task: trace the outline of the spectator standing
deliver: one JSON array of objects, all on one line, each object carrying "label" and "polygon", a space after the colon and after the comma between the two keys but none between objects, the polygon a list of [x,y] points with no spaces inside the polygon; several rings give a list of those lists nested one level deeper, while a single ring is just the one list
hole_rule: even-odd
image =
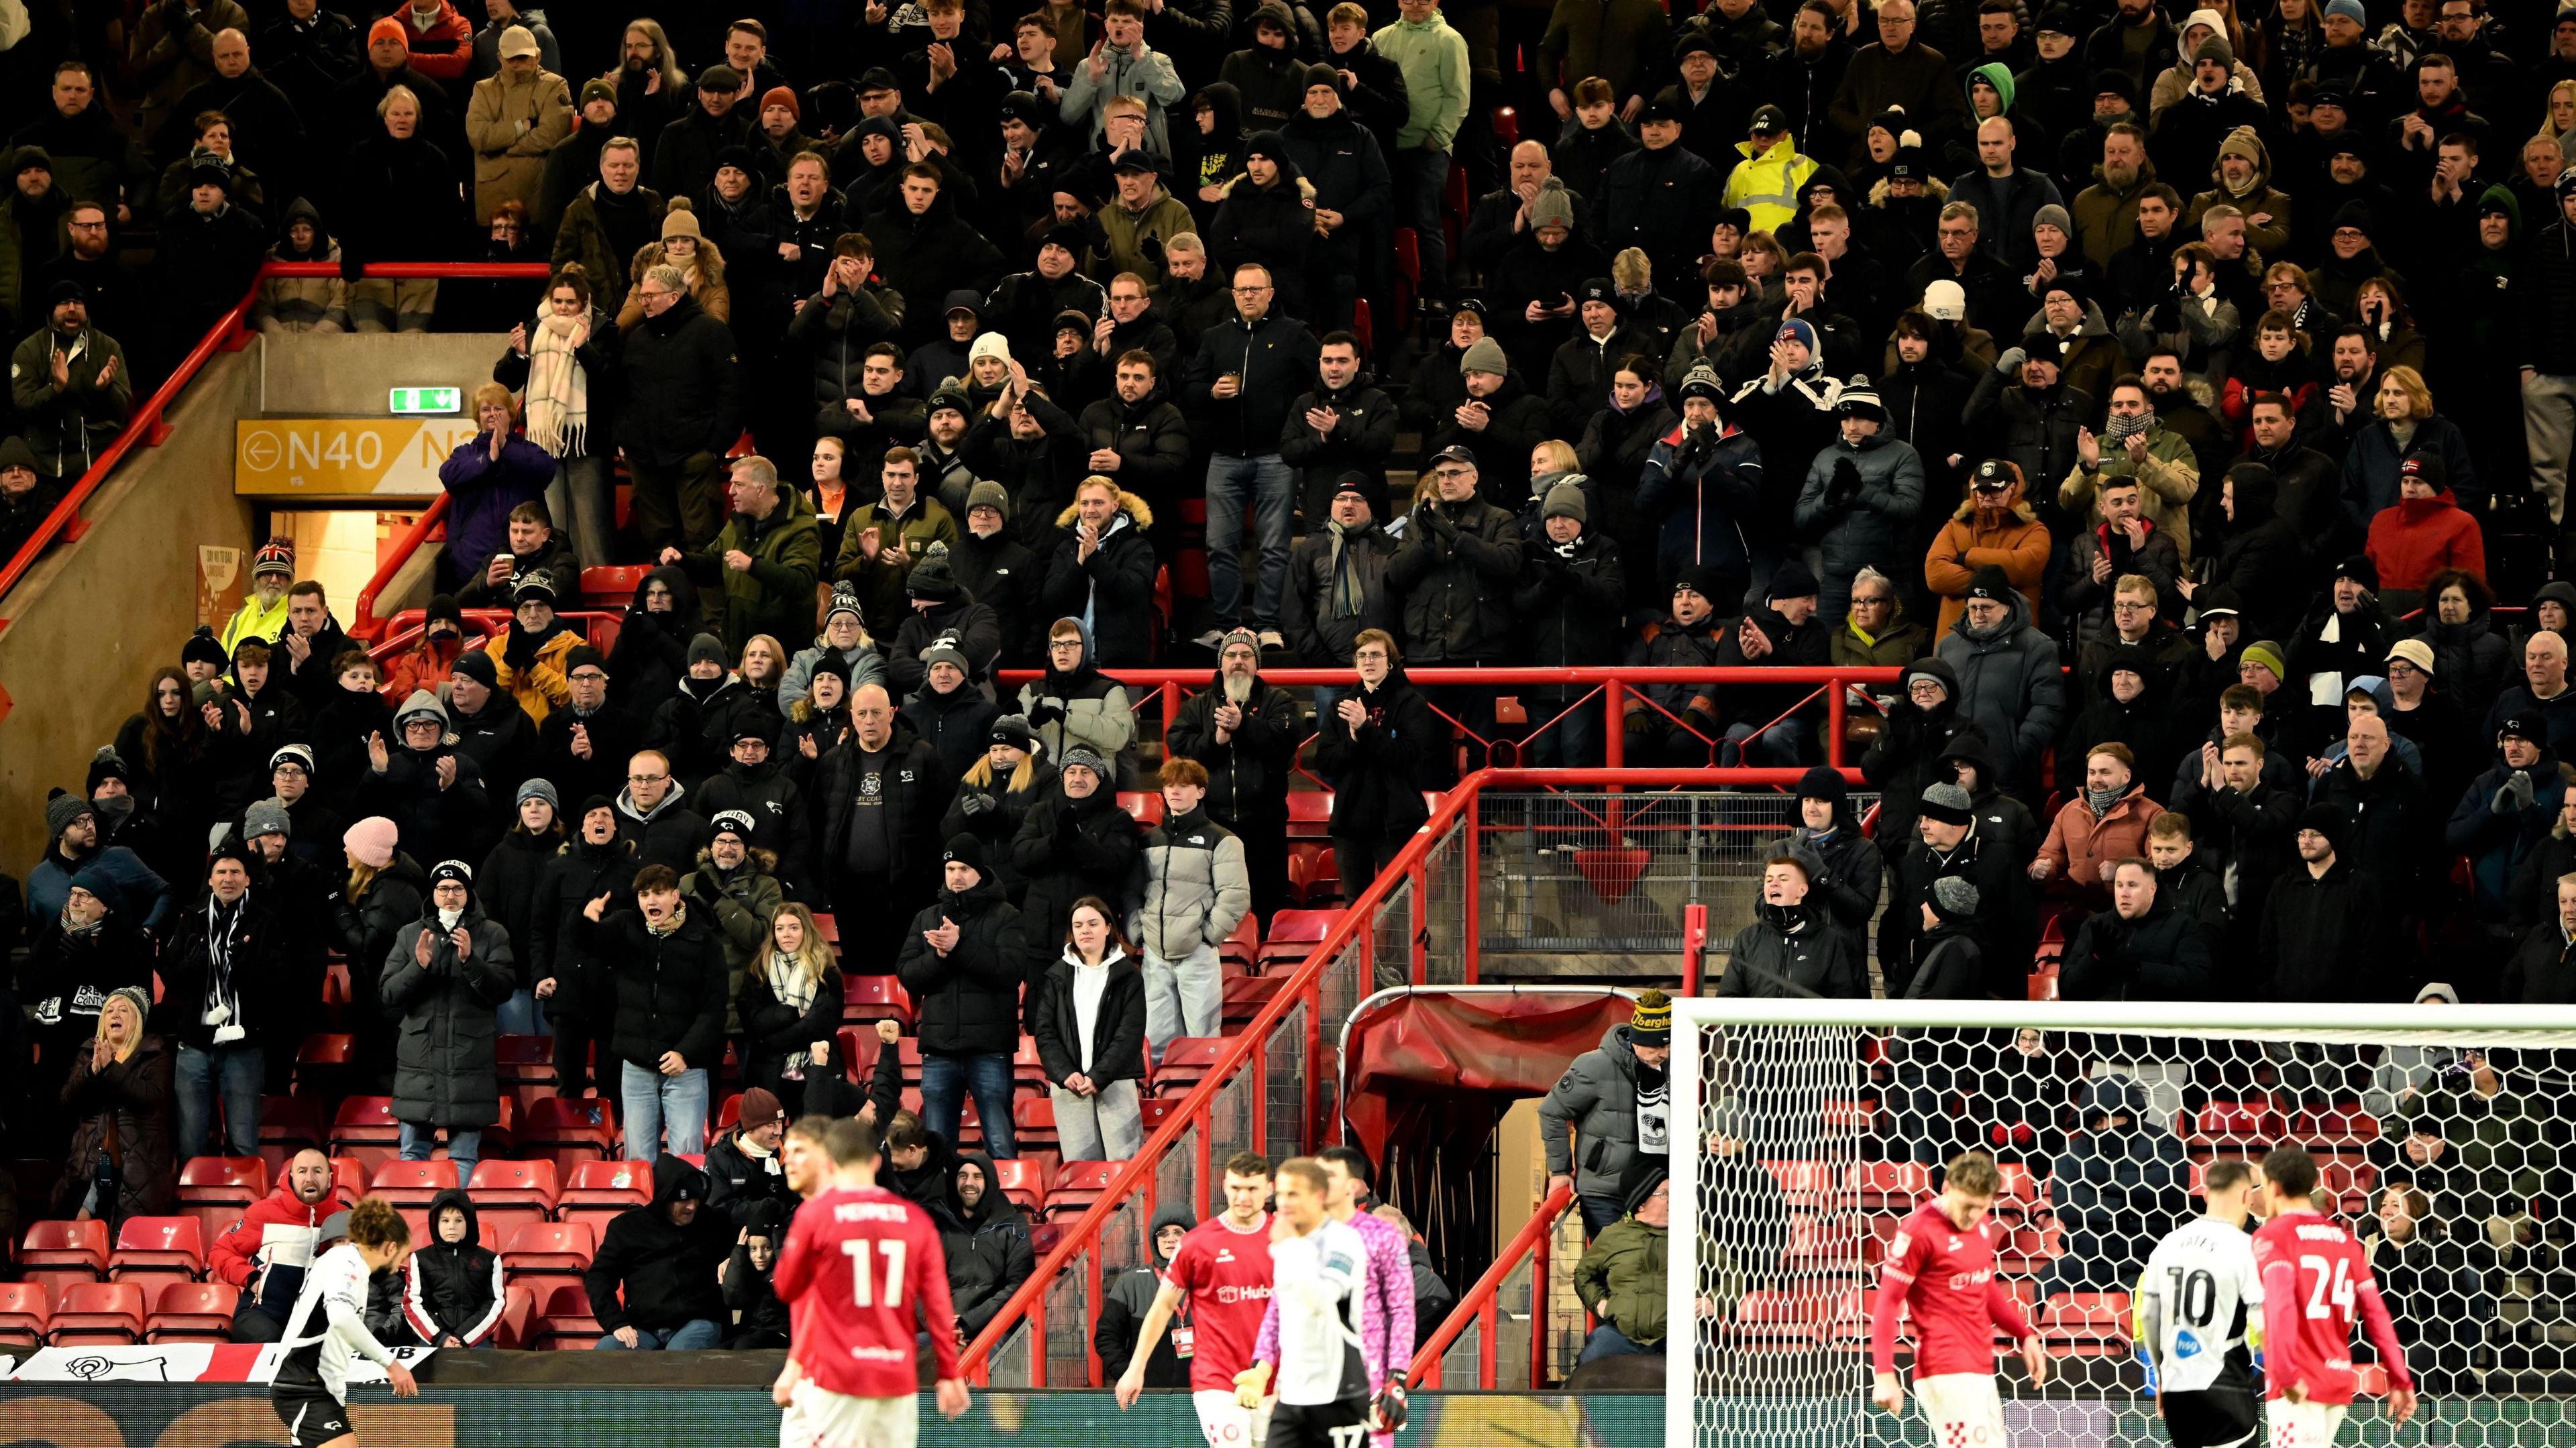
[{"label": "spectator standing", "polygon": [[475,153],[474,223],[487,227],[503,203],[514,200],[533,211],[538,205],[546,156],[572,134],[572,104],[565,78],[541,66],[539,41],[529,29],[513,24],[500,32],[497,47],[498,68],[492,75],[474,81],[465,112],[466,138]]},{"label": "spectator standing", "polygon": [[[1290,520],[1297,499],[1297,475],[1280,453],[1290,405],[1315,374],[1318,345],[1306,327],[1275,310],[1278,286],[1271,268],[1257,262],[1233,268],[1235,317],[1202,336],[1182,381],[1181,398],[1200,418],[1194,433],[1211,448],[1207,493],[1210,606],[1214,625],[1197,640],[1212,649],[1225,628],[1247,621],[1265,635],[1264,647],[1285,646],[1278,621],[1287,578]],[[1251,514],[1259,556],[1250,620],[1244,619],[1241,563],[1243,524]]]},{"label": "spectator standing", "polygon": [[1669,1150],[1668,1085],[1665,1074],[1670,1054],[1671,1006],[1663,992],[1649,988],[1637,997],[1630,1021],[1606,1029],[1599,1048],[1576,1057],[1540,1104],[1539,1114],[1549,1176],[1547,1189],[1572,1188],[1586,1233],[1596,1238],[1632,1204],[1625,1192],[1629,1173],[1648,1160],[1660,1167]]},{"label": "spectator standing", "polygon": [[946,793],[933,749],[895,712],[883,686],[856,686],[851,697],[852,738],[823,759],[816,776],[815,805],[822,828],[815,842],[827,901],[844,906],[839,913],[845,951],[874,962],[891,960],[907,938],[902,923],[934,892],[937,864],[932,852],[940,796]]},{"label": "spectator standing", "polygon": [[1863,567],[1896,568],[1925,495],[1924,461],[1910,444],[1883,433],[1887,417],[1877,391],[1865,383],[1844,388],[1836,404],[1840,436],[1833,445],[1816,454],[1806,473],[1793,514],[1796,528],[1819,538],[1823,581],[1822,607],[1828,625],[1839,628],[1849,610],[1852,576]]},{"label": "spectator standing", "polygon": [[2110,898],[2109,865],[2118,860],[2145,857],[2145,830],[2164,808],[2147,797],[2144,782],[2137,778],[2136,754],[2118,740],[2101,742],[2086,755],[2082,794],[2060,809],[2028,873],[2054,894],[2072,898],[2088,909],[2099,910]]},{"label": "spectator standing", "polygon": [[1398,0],[1399,19],[1370,34],[1369,44],[1400,69],[1408,114],[1396,133],[1396,150],[1387,157],[1398,194],[1395,215],[1399,224],[1412,226],[1420,239],[1423,288],[1434,299],[1447,295],[1450,279],[1441,212],[1454,140],[1466,118],[1470,97],[1470,54],[1466,40],[1441,14],[1439,0]]},{"label": "spectator standing", "polygon": [[686,275],[677,267],[664,263],[633,282],[644,318],[624,339],[625,409],[617,424],[617,440],[635,482],[634,525],[642,541],[658,553],[677,548],[702,548],[722,527],[724,490],[717,482],[719,462],[742,428],[741,369],[731,331],[689,295]]},{"label": "spectator standing", "polygon": [[131,376],[119,341],[89,325],[87,291],[79,282],[57,282],[50,293],[47,324],[17,345],[11,360],[12,396],[22,434],[46,476],[67,481],[82,476],[125,425],[132,399]]},{"label": "spectator standing", "polygon": [[599,1350],[692,1351],[718,1347],[727,1318],[716,1267],[729,1256],[735,1234],[731,1220],[706,1208],[708,1184],[704,1173],[672,1153],[653,1161],[654,1194],[651,1203],[629,1209],[611,1220],[583,1280],[589,1302],[605,1333],[594,1346]]},{"label": "spectator standing", "polygon": [[2110,1291],[2134,1281],[2154,1243],[2189,1211],[2189,1162],[2182,1142],[2153,1119],[2146,1091],[2133,1077],[2113,1073],[2087,1085],[2082,1106],[2083,1129],[2051,1163],[2052,1190],[2069,1235],[2070,1251],[2052,1263],[2042,1279],[2044,1292]]},{"label": "spectator standing", "polygon": [[[1135,723],[1125,686],[1107,677],[1092,659],[1090,637],[1081,619],[1060,616],[1047,632],[1047,665],[1041,677],[1023,685],[1016,701],[1038,744],[1061,764],[1074,744],[1084,744],[1106,761],[1119,762],[1134,738]],[[1101,495],[1096,489],[1090,494],[1096,503]]]},{"label": "spectator standing", "polygon": [[1027,975],[1028,949],[1019,911],[1008,903],[976,836],[960,835],[950,838],[941,855],[945,881],[937,900],[914,916],[896,961],[897,973],[915,1001],[922,1042],[923,1118],[932,1133],[954,1141],[965,1096],[973,1094],[986,1140],[1003,1157],[1016,1157],[1012,1119],[1012,1057],[1018,1043],[1019,990]]},{"label": "spectator standing", "polygon": [[2215,998],[2221,982],[2220,968],[2204,925],[2170,899],[2157,869],[2142,858],[2122,858],[2106,869],[2113,907],[2087,918],[2066,950],[2059,988],[2065,999],[2076,1000],[2198,1001]]},{"label": "spectator standing", "polygon": [[439,590],[451,593],[485,576],[488,567],[516,551],[509,546],[509,518],[520,505],[542,501],[558,469],[557,459],[518,432],[519,416],[515,397],[499,382],[485,382],[476,388],[472,399],[478,430],[473,440],[459,445],[440,468],[440,482],[450,501],[449,541],[439,557]]},{"label": "spectator standing", "polygon": [[[1604,667],[1615,661],[1628,588],[1617,543],[1592,529],[1583,487],[1569,479],[1548,487],[1536,508],[1538,531],[1526,541],[1524,571],[1511,603],[1527,639],[1526,662],[1540,667]],[[1545,714],[1563,714],[1529,741],[1533,759],[1542,766],[1596,767],[1606,757],[1601,721],[1578,686],[1527,690],[1522,697]]]},{"label": "spectator standing", "polygon": [[178,1145],[181,1160],[206,1154],[213,1141],[216,1102],[223,1102],[224,1144],[235,1157],[257,1155],[266,1052],[298,1050],[301,1014],[292,1009],[284,920],[265,896],[254,902],[251,863],[244,845],[227,841],[210,858],[207,891],[197,910],[182,918],[162,967],[165,996],[160,1034],[174,1044]]},{"label": "spectator standing", "polygon": [[2284,872],[2266,898],[2254,963],[2261,978],[2262,998],[2283,1001],[2323,1001],[2376,998],[2385,965],[2386,946],[2380,937],[2386,915],[2375,896],[2380,884],[2359,872],[2343,855],[2351,818],[2339,805],[2309,805],[2297,817],[2294,843],[2298,865]]},{"label": "spectator standing", "polygon": [[2025,791],[2034,785],[2041,754],[2050,746],[2064,717],[2064,690],[2055,643],[2030,624],[2034,610],[2000,564],[1987,564],[1976,570],[1965,591],[1965,607],[1936,644],[1936,658],[1949,665],[1959,680],[1958,712],[1984,734],[1997,755],[1998,784]]},{"label": "spectator standing", "polygon": [[[1013,866],[1027,880],[1023,908],[1031,938],[1051,941],[1064,935],[1073,904],[1081,898],[1124,899],[1141,839],[1141,828],[1115,800],[1112,764],[1091,745],[1076,739],[1057,758],[1057,788],[1039,797],[1029,808],[1010,844]],[[1035,999],[1027,1001],[1027,1023],[1034,1026]],[[1033,970],[1029,984],[1035,986],[1041,977]]]},{"label": "spectator standing", "polygon": [[1451,778],[1449,732],[1417,689],[1406,680],[1395,641],[1382,630],[1367,629],[1356,636],[1353,657],[1359,687],[1337,698],[1331,720],[1321,723],[1316,766],[1333,782],[1336,793],[1331,837],[1339,877],[1347,897],[1356,900],[1429,817],[1421,791],[1446,787]]},{"label": "spectator standing", "polygon": [[753,636],[799,637],[810,627],[816,583],[822,569],[818,526],[805,493],[781,482],[774,463],[756,454],[732,461],[728,489],[732,514],[703,547],[686,553],[673,545],[661,549],[660,562],[680,566],[702,587],[717,586],[725,597],[724,636],[729,651],[738,655]]},{"label": "spectator standing", "polygon": [[[608,912],[617,892],[605,891],[585,904],[573,929],[577,942],[604,961],[616,985],[611,1045],[620,1067],[619,1095],[625,1110],[627,1149],[650,1157],[664,1147],[681,1156],[702,1151],[707,1120],[709,1068],[719,1060],[726,1009],[724,953],[713,926],[686,911],[677,875],[667,865],[647,864],[636,872],[631,885],[636,908]],[[697,1200],[704,1197],[703,1180],[696,1183]]]},{"label": "spectator standing", "polygon": [[1658,593],[1692,567],[1713,567],[1721,571],[1713,604],[1732,607],[1751,588],[1752,555],[1745,531],[1762,506],[1764,463],[1760,446],[1732,420],[1721,420],[1719,376],[1707,363],[1692,365],[1677,391],[1682,419],[1652,446],[1639,476],[1634,508],[1643,517],[1660,519],[1660,540],[1653,570],[1662,580]]},{"label": "spectator standing", "polygon": [[70,1065],[59,1099],[75,1124],[62,1180],[55,1193],[53,1215],[107,1221],[111,1237],[124,1217],[165,1212],[172,1200],[176,1165],[171,1155],[172,1054],[165,1038],[145,1032],[151,990],[138,984],[109,991],[97,1013],[96,1035],[69,1052]]},{"label": "spectator standing", "polygon": [[439,1129],[446,1130],[450,1160],[457,1162],[460,1181],[471,1177],[483,1130],[499,1121],[495,1009],[508,1000],[516,983],[511,943],[505,930],[477,907],[472,894],[473,872],[465,863],[451,858],[432,868],[428,914],[397,933],[383,967],[379,994],[388,1009],[400,1013],[392,1112],[401,1125],[401,1159],[428,1161]]},{"label": "spectator standing", "polygon": [[1132,947],[1116,925],[1110,905],[1094,896],[1074,903],[1066,942],[1038,985],[1036,1046],[1049,1086],[1066,1160],[1127,1160],[1141,1149],[1144,1137],[1139,1094],[1145,1071],[1147,1017],[1145,981]]},{"label": "spectator standing", "polygon": [[1218,950],[1251,908],[1241,840],[1202,811],[1208,780],[1207,768],[1190,758],[1169,758],[1161,770],[1165,817],[1145,833],[1127,896],[1136,902],[1130,921],[1142,949],[1148,1044],[1159,1055],[1176,1036],[1210,1037],[1218,1033],[1222,1000]]},{"label": "spectator standing", "polygon": [[1286,902],[1288,790],[1307,724],[1296,698],[1260,679],[1261,652],[1256,634],[1237,628],[1221,641],[1217,672],[1209,688],[1191,696],[1165,733],[1167,757],[1191,759],[1207,769],[1206,813],[1241,842],[1254,911],[1265,921]]},{"label": "spectator standing", "polygon": [[[1788,839],[1813,857],[1809,901],[1833,931],[1845,939],[1848,959],[1867,967],[1870,923],[1877,913],[1884,873],[1882,848],[1864,833],[1848,799],[1848,785],[1840,771],[1824,765],[1809,769],[1794,788],[1799,821]],[[1902,838],[1882,831],[1883,838]]]},{"label": "spectator standing", "polygon": [[744,1080],[773,1094],[792,1118],[804,1102],[807,1081],[838,1071],[828,1053],[841,1019],[846,983],[809,909],[801,903],[788,902],[769,916],[764,949],[747,971],[736,1002],[745,1040]]},{"label": "spectator standing", "polygon": [[[1157,622],[1153,602],[1156,550],[1144,535],[1155,519],[1144,497],[1100,475],[1088,476],[1076,487],[1074,501],[1056,518],[1058,534],[1039,595],[1040,606],[1076,621],[1102,666],[1116,668],[1140,667],[1150,662]],[[1284,584],[1285,544],[1281,559]]]}]

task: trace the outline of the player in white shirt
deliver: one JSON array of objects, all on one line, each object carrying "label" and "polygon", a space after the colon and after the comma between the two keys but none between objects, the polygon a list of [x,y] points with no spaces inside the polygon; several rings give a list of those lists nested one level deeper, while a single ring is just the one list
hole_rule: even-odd
[{"label": "player in white shirt", "polygon": [[320,1255],[308,1270],[282,1336],[283,1351],[272,1384],[272,1407],[289,1430],[289,1448],[355,1448],[359,1440],[348,1422],[345,1403],[350,1362],[353,1355],[383,1366],[395,1397],[416,1397],[418,1389],[412,1373],[365,1326],[364,1315],[371,1273],[400,1266],[411,1249],[409,1228],[395,1208],[382,1198],[368,1197],[346,1214],[335,1214],[322,1227],[323,1239],[345,1234],[346,1240]]},{"label": "player in white shirt", "polygon": [[2261,1347],[2263,1290],[2246,1221],[2255,1177],[2251,1163],[2229,1159],[2211,1164],[2204,1173],[2207,1213],[2169,1233],[2152,1252],[2134,1298],[2134,1337],[2148,1355],[2159,1385],[2158,1407],[2174,1448],[2240,1448],[2253,1443],[2260,1429],[2260,1392],[2251,1357]]},{"label": "player in white shirt", "polygon": [[[1358,1448],[1367,1434],[1369,1384],[1361,1330],[1362,1286],[1368,1271],[1367,1246],[1357,1230],[1327,1214],[1329,1179],[1319,1160],[1301,1156],[1279,1164],[1274,1184],[1276,1212],[1271,1231],[1272,1292],[1278,1311],[1277,1405],[1269,1422],[1267,1448]],[[1272,1372],[1268,1364],[1256,1363],[1238,1377],[1238,1401],[1248,1407],[1260,1401]]]}]

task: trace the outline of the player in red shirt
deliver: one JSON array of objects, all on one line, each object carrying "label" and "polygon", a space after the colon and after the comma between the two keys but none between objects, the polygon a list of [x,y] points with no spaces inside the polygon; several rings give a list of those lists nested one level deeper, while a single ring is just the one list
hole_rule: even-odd
[{"label": "player in red shirt", "polygon": [[2264,1158],[2262,1191],[2267,1219],[2252,1241],[2255,1263],[2263,1283],[2266,1402],[2273,1448],[2330,1448],[2356,1392],[2358,1376],[2350,1359],[2356,1311],[2390,1383],[2385,1408],[2392,1427],[2404,1425],[2416,1408],[2416,1396],[2390,1314],[2376,1286],[2365,1251],[2345,1229],[2310,1206],[2320,1176],[2314,1160],[2303,1148],[2283,1145]]},{"label": "player in red shirt", "polygon": [[791,1311],[792,1347],[772,1398],[786,1410],[780,1429],[780,1448],[911,1448],[917,1438],[916,1334],[925,1330],[937,1359],[937,1407],[953,1419],[970,1405],[961,1371],[940,1235],[929,1217],[908,1201],[874,1185],[879,1143],[875,1126],[853,1118],[833,1122],[825,1141],[836,1170],[835,1183],[800,1205],[773,1271],[773,1290]]},{"label": "player in red shirt", "polygon": [[1874,1404],[1893,1415],[1902,1413],[1903,1395],[1893,1360],[1899,1312],[1910,1308],[1917,1344],[1914,1363],[1915,1394],[1932,1429],[1932,1441],[1943,1448],[1999,1448],[2006,1442],[2002,1406],[1994,1375],[1993,1328],[2001,1327],[2015,1340],[2034,1386],[2046,1383],[2047,1352],[2009,1287],[1995,1274],[1993,1223],[1987,1218],[2002,1181],[1992,1158],[1972,1150],[1949,1161],[1942,1192],[1907,1218],[1890,1244],[1869,1326]]},{"label": "player in red shirt", "polygon": [[1256,1370],[1262,1373],[1261,1388],[1267,1388],[1267,1371],[1255,1368],[1255,1345],[1271,1292],[1270,1221],[1271,1163],[1261,1154],[1244,1150],[1224,1163],[1226,1212],[1188,1232],[1166,1270],[1163,1284],[1141,1323],[1134,1353],[1115,1387],[1121,1410],[1132,1406],[1142,1390],[1147,1361],[1186,1295],[1189,1307],[1188,1326],[1174,1330],[1175,1354],[1189,1363],[1193,1401],[1211,1448],[1253,1448],[1264,1440],[1275,1395],[1264,1397],[1259,1407],[1247,1410],[1237,1404],[1238,1379]]}]

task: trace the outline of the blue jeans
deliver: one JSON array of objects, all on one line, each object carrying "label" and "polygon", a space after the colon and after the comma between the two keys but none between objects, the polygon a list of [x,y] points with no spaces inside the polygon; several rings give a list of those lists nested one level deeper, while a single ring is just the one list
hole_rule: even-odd
[{"label": "blue jeans", "polygon": [[[670,1076],[631,1062],[620,1062],[620,1093],[625,1113],[625,1149],[631,1159],[652,1160],[665,1151],[676,1156],[703,1152],[708,1115],[709,1089],[706,1070],[692,1067]],[[662,1139],[667,1124],[668,1142]]]},{"label": "blue jeans", "polygon": [[[1601,700],[1597,695],[1576,704],[1554,724],[1538,731],[1526,742],[1530,760],[1539,767],[1599,767],[1606,758]],[[1532,724],[1543,724],[1547,718],[1569,708],[1563,701],[1523,699],[1523,707]]]},{"label": "blue jeans", "polygon": [[1017,1157],[1013,1116],[1013,1062],[1008,1054],[953,1054],[924,1052],[922,1060],[922,1114],[925,1126],[952,1146],[957,1144],[963,1101],[970,1091],[977,1104],[987,1154],[997,1159]]},{"label": "blue jeans", "polygon": [[1615,1197],[1592,1193],[1578,1193],[1574,1203],[1582,1219],[1587,1242],[1625,1215],[1625,1206]]},{"label": "blue jeans", "polygon": [[[448,1128],[447,1133],[449,1160],[456,1165],[460,1184],[469,1183],[479,1156],[480,1129]],[[439,1127],[404,1122],[400,1126],[399,1159],[407,1161],[429,1161],[439,1135]]]},{"label": "blue jeans", "polygon": [[543,1007],[529,990],[519,990],[495,1008],[497,1030],[500,1034],[549,1036],[553,1033]]},{"label": "blue jeans", "polygon": [[1578,1356],[1578,1366],[1609,1357],[1652,1353],[1660,1355],[1661,1347],[1651,1349],[1640,1346],[1605,1322],[1597,1326],[1590,1335]]},{"label": "blue jeans", "polygon": [[1442,215],[1444,195],[1451,159],[1449,153],[1416,147],[1399,148],[1389,159],[1398,198],[1396,213],[1399,225],[1409,225],[1416,231],[1421,269],[1420,292],[1429,299],[1445,296],[1449,289],[1448,265]]},{"label": "blue jeans", "polygon": [[691,1319],[675,1329],[651,1329],[635,1327],[638,1337],[637,1345],[630,1350],[612,1334],[604,1335],[595,1343],[594,1350],[677,1351],[711,1350],[720,1345],[721,1334],[717,1323],[704,1319]]},{"label": "blue jeans", "polygon": [[1801,763],[1800,735],[1805,726],[1799,719],[1784,720],[1756,737],[1754,731],[1761,726],[1743,721],[1728,727],[1725,744],[1721,746],[1719,764],[1725,767],[1798,767]]},{"label": "blue jeans", "polygon": [[180,1160],[207,1154],[218,1091],[223,1105],[225,1134],[230,1156],[257,1156],[266,1053],[259,1047],[228,1045],[204,1052],[183,1044],[178,1055],[175,1074]]},{"label": "blue jeans", "polygon": [[1242,537],[1246,509],[1253,511],[1259,558],[1253,610],[1256,629],[1277,628],[1286,584],[1290,551],[1290,522],[1297,494],[1297,475],[1275,451],[1251,458],[1218,454],[1210,457],[1206,484],[1208,571],[1213,625],[1222,631],[1242,621]]}]

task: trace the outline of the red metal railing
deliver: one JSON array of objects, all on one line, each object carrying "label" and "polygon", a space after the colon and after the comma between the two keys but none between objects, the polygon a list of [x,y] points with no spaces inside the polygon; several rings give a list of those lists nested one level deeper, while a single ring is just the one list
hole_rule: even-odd
[{"label": "red metal railing", "polygon": [[1529,1269],[1529,1389],[1545,1389],[1549,1359],[1547,1348],[1552,1248],[1558,1222],[1576,1200],[1571,1184],[1554,1188],[1440,1326],[1418,1346],[1406,1379],[1407,1387],[1464,1388],[1443,1382],[1442,1356],[1471,1325],[1477,1329],[1478,1381],[1471,1386],[1488,1391],[1504,1386],[1496,1380],[1500,1292],[1526,1262]]},{"label": "red metal railing", "polygon": [[[1532,721],[1533,735],[1593,697],[1603,701],[1605,763],[1611,769],[1624,768],[1624,720],[1632,693],[1644,686],[1691,683],[1810,687],[1809,692],[1755,732],[1765,732],[1806,711],[1821,694],[1826,709],[1826,762],[1849,771],[1843,740],[1852,689],[1894,685],[1900,671],[1892,667],[1765,667],[1743,666],[1659,669],[1620,667],[1527,668],[1426,666],[1406,669],[1406,678],[1418,687],[1580,688],[1586,691],[1552,718]],[[1210,685],[1212,669],[1104,669],[1103,675],[1134,690],[1130,708],[1141,710],[1148,697],[1158,700],[1161,719],[1167,730],[1188,695]],[[1357,675],[1351,668],[1263,668],[1260,678],[1275,686],[1357,687]],[[996,680],[1005,701],[1014,696],[1020,685],[1044,678],[1038,670],[1002,670]],[[1637,700],[1683,729],[1691,727],[1650,699]],[[1495,743],[1467,731],[1470,739],[1485,747]]]},{"label": "red metal railing", "polygon": [[442,524],[449,502],[448,495],[442,491],[397,539],[357,597],[349,630],[352,636],[374,642],[385,623],[375,617],[374,608],[377,598],[426,541],[431,538]]},{"label": "red metal railing", "polygon": [[[78,520],[82,507],[134,448],[157,446],[170,435],[165,415],[187,385],[218,352],[236,350],[245,334],[243,324],[265,280],[283,277],[328,277],[341,275],[337,264],[265,262],[246,294],[222,315],[148,399],[133,411],[125,428],[80,477],[17,553],[0,568],[0,602],[7,596],[46,549],[59,538],[77,539],[84,529]],[[543,279],[551,273],[545,264],[381,263],[364,266],[363,276],[376,279]]]},{"label": "red metal railing", "polygon": [[[1454,890],[1471,982],[1477,907],[1471,856],[1481,792],[1505,787],[1606,789],[1794,785],[1804,772],[1793,767],[1683,770],[1478,770],[1443,797],[1427,823],[1366,887],[1207,1073],[1176,1105],[1134,1158],[1118,1166],[1102,1194],[1072,1223],[1029,1279],[969,1346],[964,1360],[969,1374],[985,1383],[1007,1341],[1014,1386],[1048,1386],[1050,1299],[1071,1283],[1055,1312],[1080,1312],[1080,1333],[1061,1358],[1085,1363],[1084,1380],[1097,1385],[1102,1370],[1088,1345],[1108,1248],[1116,1247],[1125,1265],[1144,1261],[1145,1229],[1160,1193],[1186,1192],[1194,1210],[1207,1211],[1210,1170],[1225,1158],[1213,1145],[1217,1133],[1267,1154],[1310,1149],[1337,1135],[1338,1103],[1325,1099],[1316,1063],[1324,1048],[1327,1002],[1339,1016],[1373,991],[1383,965],[1416,984],[1426,983],[1430,940],[1425,904],[1440,889]],[[1300,670],[1264,674],[1278,683],[1347,681],[1344,671]],[[1460,675],[1564,678],[1565,670],[1456,670]],[[1894,674],[1894,670],[1804,670],[1844,678]],[[1709,671],[1729,675],[1776,675],[1784,670]],[[1463,886],[1438,872],[1465,867]],[[1273,1066],[1274,1044],[1295,1046]],[[1157,682],[1162,676],[1135,670],[1135,682]],[[1400,928],[1382,933],[1382,914]],[[1117,1240],[1103,1241],[1115,1222]],[[1285,1030],[1297,1039],[1273,1042]]]}]

